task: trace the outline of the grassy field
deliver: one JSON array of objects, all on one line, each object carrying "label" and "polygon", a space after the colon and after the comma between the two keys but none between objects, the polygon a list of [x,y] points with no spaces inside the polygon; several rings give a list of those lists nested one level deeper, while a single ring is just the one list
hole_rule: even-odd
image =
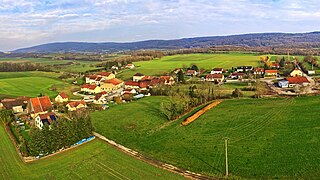
[{"label": "grassy field", "polygon": [[104,112],[94,112],[92,116],[96,131],[124,145],[132,148],[157,159],[194,171],[216,176],[223,176],[225,171],[224,160],[224,138],[229,137],[229,171],[234,177],[251,178],[279,178],[283,179],[302,178],[311,179],[320,177],[319,151],[320,145],[320,124],[317,117],[320,110],[319,102],[320,97],[310,97],[291,99],[261,99],[227,100],[204,115],[187,127],[180,126],[182,119],[172,123],[168,123],[165,118],[159,111],[159,105],[164,97],[149,97],[135,102],[114,107]]},{"label": "grassy field", "polygon": [[160,59],[149,61],[135,62],[134,64],[139,67],[132,70],[127,70],[118,76],[126,79],[130,78],[134,73],[139,72],[148,75],[160,75],[171,71],[175,69],[175,68],[190,67],[191,64],[196,64],[199,68],[210,69],[215,67],[230,68],[235,67],[243,65],[248,65],[257,66],[260,60],[258,56],[252,54],[248,54],[234,53],[232,54],[193,54],[181,55],[167,56]]},{"label": "grassy field", "polygon": [[30,164],[24,164],[20,159],[17,154],[2,125],[0,125],[0,179],[82,179],[183,179],[183,177],[152,166],[123,153],[111,146],[100,140],[96,140],[76,148],[52,157],[34,162]]},{"label": "grassy field", "polygon": [[[23,96],[36,97],[41,93],[48,96],[53,97],[58,94],[58,92],[64,91],[70,95],[72,89],[77,87],[62,81],[57,78],[60,74],[56,73],[42,72],[4,72],[0,74],[0,92],[1,96]],[[54,86],[56,89],[55,91],[51,91],[50,88]]]}]

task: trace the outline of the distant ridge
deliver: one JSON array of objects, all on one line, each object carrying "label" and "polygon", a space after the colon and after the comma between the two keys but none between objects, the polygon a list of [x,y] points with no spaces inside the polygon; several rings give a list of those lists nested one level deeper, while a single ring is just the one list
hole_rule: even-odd
[{"label": "distant ridge", "polygon": [[261,47],[262,46],[276,46],[311,47],[320,47],[320,31],[315,32],[303,33],[265,33],[247,34],[224,36],[199,37],[170,40],[151,40],[134,42],[118,43],[112,42],[100,43],[78,42],[61,42],[44,44],[26,48],[18,49],[12,52],[19,53],[46,53],[69,52],[113,52],[129,50],[152,49],[172,49],[187,48],[204,47],[228,45],[239,46]]}]

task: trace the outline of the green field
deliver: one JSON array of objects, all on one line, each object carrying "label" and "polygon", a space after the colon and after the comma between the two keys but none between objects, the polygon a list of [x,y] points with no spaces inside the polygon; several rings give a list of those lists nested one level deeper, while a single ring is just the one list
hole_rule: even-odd
[{"label": "green field", "polygon": [[0,179],[183,179],[183,177],[152,166],[125,154],[111,146],[100,140],[94,140],[94,141],[81,146],[46,159],[40,160],[29,164],[25,164],[21,161],[14,148],[2,125],[0,125]]},{"label": "green field", "polygon": [[[38,72],[0,72],[0,92],[1,96],[23,96],[36,97],[41,93],[48,96],[53,97],[58,94],[58,92],[64,91],[71,95],[69,91],[76,87],[72,85],[62,81],[57,78],[60,74],[56,73]],[[56,91],[49,90],[52,86],[56,87]]]},{"label": "green field", "polygon": [[132,75],[138,72],[148,75],[161,75],[168,72],[173,71],[175,68],[190,67],[191,64],[196,64],[200,68],[207,69],[211,69],[217,67],[227,68],[230,69],[233,67],[244,65],[248,65],[257,66],[260,60],[260,56],[252,54],[248,54],[235,53],[231,54],[193,54],[181,55],[167,56],[160,59],[149,61],[135,62],[134,64],[138,67],[132,70],[127,70],[118,76],[128,80]]},{"label": "green field", "polygon": [[214,176],[223,176],[225,171],[224,160],[224,138],[229,137],[229,171],[234,177],[251,178],[273,178],[288,179],[299,178],[312,179],[320,177],[320,165],[319,161],[320,153],[320,124],[318,116],[320,109],[320,97],[310,97],[291,99],[280,98],[270,99],[255,99],[227,100],[198,119],[187,127],[180,126],[182,119],[172,123],[168,123],[165,118],[159,111],[159,105],[164,97],[149,97],[132,103],[116,106],[106,111],[93,113],[92,117],[96,131],[126,146],[158,159],[186,169]]}]

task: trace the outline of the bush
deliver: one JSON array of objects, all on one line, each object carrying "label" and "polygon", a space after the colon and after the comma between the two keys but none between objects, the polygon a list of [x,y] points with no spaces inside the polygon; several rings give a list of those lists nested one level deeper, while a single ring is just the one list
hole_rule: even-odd
[{"label": "bush", "polygon": [[238,97],[243,97],[243,93],[237,88],[232,92],[232,97],[235,97],[240,98]]}]

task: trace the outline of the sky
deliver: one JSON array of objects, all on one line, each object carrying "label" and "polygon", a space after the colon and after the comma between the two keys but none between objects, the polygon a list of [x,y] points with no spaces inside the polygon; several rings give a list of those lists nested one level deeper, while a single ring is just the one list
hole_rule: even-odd
[{"label": "sky", "polygon": [[268,32],[308,32],[320,30],[320,4],[318,0],[0,0],[0,51],[8,51],[20,48],[52,42],[64,42],[68,41],[79,42],[128,42],[153,39],[175,39],[187,37],[214,36],[237,34]]}]

